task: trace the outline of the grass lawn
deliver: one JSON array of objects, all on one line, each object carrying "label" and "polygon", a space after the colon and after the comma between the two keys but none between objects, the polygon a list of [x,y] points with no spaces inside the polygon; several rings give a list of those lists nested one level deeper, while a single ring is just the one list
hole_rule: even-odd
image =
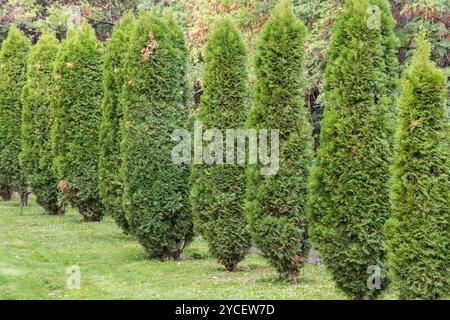
[{"label": "grass lawn", "polygon": [[[11,202],[0,202],[0,299],[345,299],[345,296],[336,289],[331,278],[324,267],[307,265],[303,270],[299,278],[299,283],[296,287],[278,278],[276,273],[263,258],[253,253],[240,264],[239,272],[234,274],[227,272],[208,255],[206,244],[199,238],[185,251],[182,262],[161,262],[147,259],[143,250],[133,238],[122,233],[109,216],[101,223],[82,223],[79,216],[72,209],[65,217],[53,217],[44,215],[44,211],[34,203],[33,198],[29,207],[21,209],[18,199]],[[79,266],[81,273],[81,289],[67,289],[67,268],[74,265]],[[393,298],[392,293],[388,293],[384,298]]]}]

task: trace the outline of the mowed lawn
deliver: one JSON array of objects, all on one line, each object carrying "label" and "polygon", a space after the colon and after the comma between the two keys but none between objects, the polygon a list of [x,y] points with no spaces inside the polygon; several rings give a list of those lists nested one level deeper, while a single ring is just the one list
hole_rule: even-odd
[{"label": "mowed lawn", "polygon": [[[208,253],[206,245],[199,237],[184,253],[182,262],[163,262],[147,259],[144,251],[132,237],[122,234],[111,218],[107,216],[102,223],[82,223],[76,212],[71,209],[65,217],[53,217],[45,215],[43,210],[32,201],[30,207],[20,208],[17,198],[10,202],[0,202],[0,299],[346,299],[335,286],[324,266],[306,265],[299,278],[299,283],[296,287],[278,278],[276,273],[255,250],[240,264],[239,272],[233,274],[225,271]],[[81,275],[80,289],[67,289],[68,268],[72,266],[79,266]],[[384,298],[392,297],[391,293]]]}]

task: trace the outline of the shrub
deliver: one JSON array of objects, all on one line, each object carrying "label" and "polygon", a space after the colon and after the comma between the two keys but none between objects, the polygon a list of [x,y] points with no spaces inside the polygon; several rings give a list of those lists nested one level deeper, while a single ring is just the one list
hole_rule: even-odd
[{"label": "shrub", "polygon": [[7,38],[3,41],[0,53],[0,157],[0,194],[4,200],[10,200],[13,189],[20,191],[23,195],[26,191],[26,182],[19,161],[19,154],[21,150],[21,136],[20,132],[22,117],[22,104],[20,99],[21,91],[26,81],[26,62],[29,49],[29,43],[26,37],[16,26],[12,25],[8,33]]},{"label": "shrub", "polygon": [[120,151],[121,135],[120,127],[123,116],[122,108],[119,99],[122,88],[124,84],[125,72],[125,61],[128,48],[130,34],[132,30],[134,19],[131,13],[123,16],[120,24],[115,27],[111,39],[108,43],[104,58],[105,60],[103,80],[104,94],[102,108],[102,120],[100,131],[99,187],[101,198],[107,212],[111,213],[114,219],[124,232],[128,233],[130,228],[122,207],[123,183],[120,173],[122,162]]},{"label": "shrub", "polygon": [[123,145],[124,208],[134,234],[150,256],[155,258],[164,259],[171,257],[178,259],[182,250],[193,239],[193,230],[192,217],[188,199],[189,191],[189,167],[172,163],[171,154],[174,145],[170,136],[175,129],[185,127],[188,119],[187,112],[182,103],[180,83],[182,60],[186,59],[174,41],[174,32],[165,21],[154,14],[143,13],[139,18],[130,39],[126,64],[127,72],[122,100],[124,115],[122,130],[123,136]]},{"label": "shrub", "polygon": [[[395,55],[396,39],[392,31],[394,23],[390,13],[389,4],[383,0],[358,1],[354,0],[347,2],[345,10],[339,15],[335,24],[328,56],[329,60],[325,77],[325,95],[327,104],[322,124],[321,143],[316,162],[311,174],[309,211],[310,225],[310,234],[339,288],[355,299],[373,298],[380,294],[387,284],[385,265],[385,251],[383,247],[383,226],[390,213],[389,196],[389,167],[391,159],[393,139],[394,98],[396,91]],[[380,271],[380,289],[372,290],[367,284],[371,272]],[[377,17],[372,6],[377,6],[380,11],[379,21],[370,20]]]},{"label": "shrub", "polygon": [[58,215],[65,213],[63,207],[59,205],[58,199],[57,180],[52,169],[52,160],[50,136],[52,121],[51,102],[54,95],[53,76],[53,66],[59,45],[58,41],[54,35],[47,33],[43,33],[40,37],[37,43],[33,48],[28,58],[27,75],[27,81],[21,96],[23,106],[22,121],[22,150],[20,154],[20,161],[27,179],[32,189],[36,196],[36,200],[49,214]]},{"label": "shrub", "polygon": [[54,164],[59,182],[59,186],[69,203],[76,208],[86,221],[98,221],[102,219],[104,209],[99,196],[98,165],[99,156],[98,137],[101,118],[102,84],[102,50],[96,40],[94,31],[89,24],[83,22],[79,29],[70,30],[67,38],[62,45],[57,56],[54,69],[55,85],[55,98],[53,103],[54,123],[52,130],[52,140],[54,155]]},{"label": "shrub", "polygon": [[403,79],[403,91],[400,102],[399,125],[393,166],[392,215],[387,224],[388,252],[388,260],[395,284],[399,289],[401,299],[438,299],[448,294],[450,286],[450,224],[450,198],[449,194],[450,178],[450,161],[449,120],[446,103],[446,77],[430,60],[430,47],[423,32],[417,40],[419,46]]},{"label": "shrub", "polygon": [[[197,164],[193,166],[191,195],[194,217],[199,231],[208,243],[211,253],[230,271],[236,271],[238,262],[244,258],[250,246],[250,237],[248,233],[244,213],[245,187],[245,165],[205,164]],[[224,137],[227,129],[241,129],[245,127],[247,90],[246,51],[241,36],[231,21],[226,19],[221,19],[216,24],[209,38],[205,55],[206,59],[203,77],[203,93],[198,118],[202,123],[204,130],[211,129],[219,129]]]},{"label": "shrub", "polygon": [[260,170],[262,165],[249,166],[248,175],[246,212],[249,218],[253,239],[262,253],[276,268],[280,274],[289,275],[293,284],[297,282],[297,272],[307,259],[309,248],[307,232],[306,206],[307,198],[307,182],[312,155],[312,145],[311,128],[301,89],[303,79],[305,26],[295,16],[291,8],[286,6],[280,6],[276,10],[263,30],[257,47],[256,60],[256,79],[255,104],[249,116],[249,127],[257,129],[278,129],[280,134],[280,169],[276,175],[262,176]]}]

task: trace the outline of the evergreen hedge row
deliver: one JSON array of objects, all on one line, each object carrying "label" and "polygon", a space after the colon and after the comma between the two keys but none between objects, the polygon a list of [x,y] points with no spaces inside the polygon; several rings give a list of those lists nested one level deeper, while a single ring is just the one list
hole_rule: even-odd
[{"label": "evergreen hedge row", "polygon": [[[109,211],[123,231],[133,233],[151,258],[178,260],[183,250],[194,238],[194,225],[207,242],[212,255],[230,271],[235,271],[251,247],[251,235],[257,247],[281,275],[288,275],[293,283],[307,258],[310,236],[339,287],[353,299],[377,298],[388,285],[386,261],[401,299],[439,299],[450,295],[450,129],[445,74],[430,61],[430,47],[422,33],[417,39],[418,48],[404,77],[399,112],[395,102],[397,91],[397,42],[393,30],[394,24],[388,0],[349,0],[336,21],[328,54],[324,88],[326,105],[319,148],[308,186],[309,168],[313,158],[311,128],[303,101],[305,27],[285,2],[276,9],[261,34],[256,51],[254,105],[248,114],[248,82],[246,49],[239,32],[230,20],[222,18],[217,21],[206,46],[202,97],[197,117],[204,131],[213,129],[211,141],[202,141],[202,165],[195,154],[193,167],[173,162],[174,130],[191,128],[190,91],[187,79],[189,53],[182,31],[170,14],[142,13],[137,21],[128,13],[115,29],[104,56],[92,27],[84,21],[78,29],[70,30],[62,45],[50,33],[44,33],[29,54],[29,42],[21,31],[12,26],[0,50],[0,198],[9,201],[13,190],[27,196],[27,179],[37,197],[37,202],[50,214],[63,214],[66,200],[79,211],[85,221],[98,221]],[[274,175],[262,175],[264,164],[250,165],[224,163],[229,159],[210,147],[227,142],[227,130],[246,128],[258,131],[276,129],[280,132],[280,168]],[[206,155],[221,158],[218,163],[207,163]],[[398,112],[397,140],[394,134]]]}]

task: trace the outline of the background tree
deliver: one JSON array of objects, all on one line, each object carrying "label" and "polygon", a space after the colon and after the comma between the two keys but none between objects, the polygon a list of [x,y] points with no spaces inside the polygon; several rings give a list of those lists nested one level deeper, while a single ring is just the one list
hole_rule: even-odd
[{"label": "background tree", "polygon": [[57,181],[52,166],[52,158],[50,136],[52,121],[51,103],[54,93],[53,67],[57,52],[60,44],[53,34],[45,33],[39,39],[38,43],[33,47],[28,59],[27,80],[21,96],[23,106],[22,121],[22,150],[20,154],[20,161],[27,179],[36,197],[37,203],[43,207],[49,214],[56,215],[64,214],[64,208],[59,204],[58,199]]},{"label": "background tree", "polygon": [[275,176],[263,176],[260,172],[262,165],[251,165],[248,170],[247,201],[246,210],[249,217],[252,237],[258,247],[282,275],[289,275],[292,283],[296,284],[298,271],[307,259],[309,248],[307,232],[306,206],[307,198],[307,183],[312,155],[311,129],[302,93],[305,54],[304,43],[306,32],[303,23],[295,17],[293,10],[285,4],[276,9],[263,31],[257,46],[255,71],[256,77],[255,104],[249,116],[249,127],[256,129],[280,129],[280,170]]},{"label": "background tree", "polygon": [[23,30],[27,35],[31,37],[33,42],[37,40],[43,29],[55,33],[60,40],[65,37],[69,27],[68,20],[72,21],[78,16],[87,20],[95,30],[99,39],[106,40],[111,34],[115,22],[119,21],[123,12],[132,9],[136,9],[138,1],[95,0],[91,1],[67,0],[44,1],[40,0],[36,1],[20,0],[5,0],[0,2],[0,44],[4,33],[4,31],[12,22],[16,22],[19,28]]},{"label": "background tree", "polygon": [[22,104],[20,99],[21,91],[26,81],[26,62],[29,49],[29,43],[23,32],[12,25],[0,51],[0,193],[5,201],[10,199],[12,190],[16,190],[20,192],[22,205],[27,205],[27,192],[25,179],[19,163],[19,154],[21,150],[21,136],[20,132],[22,117]]},{"label": "background tree", "polygon": [[[202,92],[201,76],[204,65],[204,51],[209,32],[217,16],[223,14],[227,14],[235,19],[249,46],[249,52],[251,57],[258,34],[278,0],[238,0],[234,1],[212,0],[154,0],[114,1],[104,0],[84,2],[76,1],[34,1],[16,0],[0,2],[0,44],[8,29],[9,24],[15,22],[35,41],[42,29],[56,32],[60,39],[64,38],[67,28],[67,19],[72,19],[74,12],[79,12],[80,16],[86,18],[95,29],[99,39],[104,40],[110,36],[114,23],[118,21],[123,13],[129,10],[133,11],[170,8],[174,13],[174,17],[186,32],[190,53],[189,81],[194,88],[193,95],[197,106]],[[320,143],[320,123],[322,119],[325,102],[323,91],[323,79],[327,58],[326,53],[331,33],[331,29],[337,13],[343,10],[345,0],[291,0],[296,13],[306,25],[308,30],[308,40],[306,46],[308,76],[305,80],[307,89],[305,97],[313,126],[316,149]],[[402,43],[398,57],[402,66],[410,61],[414,47],[413,39],[420,25],[424,27],[432,47],[432,58],[449,76],[450,56],[450,35],[449,31],[450,17],[446,0],[389,0],[397,24],[395,30]]]},{"label": "background tree", "polygon": [[325,105],[323,90],[324,75],[327,64],[327,52],[330,40],[332,27],[338,13],[342,11],[346,0],[330,0],[326,1],[310,0],[295,1],[296,5],[296,13],[305,24],[307,28],[308,35],[305,44],[306,55],[308,58],[306,61],[307,71],[307,75],[304,81],[306,89],[305,98],[306,104],[308,108],[315,141],[315,151],[320,146],[320,138],[321,122],[323,118],[323,113]]},{"label": "background tree", "polygon": [[54,165],[56,169],[60,188],[71,205],[75,207],[87,222],[102,220],[104,209],[99,196],[98,166],[99,156],[98,136],[101,119],[102,81],[102,50],[96,40],[94,31],[90,25],[84,22],[79,29],[71,30],[58,53],[55,64],[54,71],[56,97],[53,104],[54,120],[52,131],[52,141],[54,156]]},{"label": "background tree", "polygon": [[[326,73],[325,94],[327,104],[322,124],[321,143],[316,162],[311,175],[309,213],[311,225],[310,234],[339,287],[350,296],[357,299],[376,297],[383,290],[370,290],[367,285],[368,271],[371,266],[378,266],[382,272],[381,289],[386,288],[385,251],[382,246],[384,224],[389,215],[389,168],[391,157],[394,110],[395,87],[396,81],[395,49],[397,42],[393,32],[394,23],[388,3],[383,0],[357,1],[347,1],[346,8],[338,17],[334,27],[329,53],[329,61]],[[374,15],[369,6],[375,6],[380,9],[380,20],[368,20]]]},{"label": "background tree", "polygon": [[[317,148],[320,143],[320,123],[323,117],[325,102],[323,91],[323,78],[328,59],[327,51],[333,23],[338,13],[343,10],[345,0],[314,1],[308,0],[294,1],[297,14],[304,21],[309,31],[308,40],[306,44],[308,75],[306,82],[307,87],[306,102],[309,109]],[[432,60],[436,62],[439,67],[444,68],[447,77],[449,77],[450,57],[450,35],[449,31],[450,23],[450,15],[445,0],[389,0],[396,23],[395,31],[400,40],[400,49],[398,57],[402,70],[410,60],[414,47],[413,39],[421,26],[424,28],[431,43],[432,51]]]},{"label": "background tree", "polygon": [[399,126],[393,168],[392,215],[387,224],[389,263],[395,284],[399,289],[401,299],[439,299],[449,292],[450,284],[450,239],[450,198],[449,194],[450,176],[450,161],[449,120],[446,104],[446,80],[444,74],[430,60],[430,46],[425,39],[425,34],[421,33],[417,40],[418,48],[412,60],[411,66],[407,68],[403,82],[403,91],[400,102]]},{"label": "background tree", "polygon": [[175,129],[187,127],[189,115],[184,107],[180,76],[183,72],[182,63],[185,59],[184,54],[175,40],[177,30],[170,29],[167,23],[154,13],[150,14],[144,13],[139,18],[131,36],[126,64],[127,72],[123,95],[124,120],[123,125],[123,146],[124,208],[134,234],[150,256],[159,259],[173,258],[178,259],[185,246],[190,243],[193,237],[193,228],[192,217],[188,199],[189,193],[189,166],[177,165],[172,162],[171,153],[175,145],[171,138],[172,133]]},{"label": "background tree", "polygon": [[252,56],[255,43],[261,29],[267,20],[271,11],[280,0],[257,0],[235,1],[211,0],[182,0],[178,2],[184,2],[181,9],[184,14],[185,25],[189,48],[191,54],[190,59],[190,81],[194,89],[194,100],[198,106],[200,102],[200,97],[203,91],[202,84],[202,75],[205,64],[205,47],[217,17],[225,14],[234,20],[238,29],[242,32],[244,40],[248,44],[250,58]]},{"label": "background tree", "polygon": [[[245,256],[250,246],[250,239],[247,229],[244,214],[245,186],[245,166],[241,165],[211,164],[194,165],[192,176],[192,189],[191,194],[194,217],[197,223],[198,229],[208,243],[211,253],[230,271],[237,271],[237,265]],[[202,97],[198,119],[202,124],[204,130],[213,129],[220,129],[224,138],[227,129],[244,129],[246,120],[246,106],[248,94],[246,65],[247,61],[245,46],[239,33],[231,21],[226,19],[221,19],[216,24],[210,36],[206,49],[206,63],[203,78],[204,92]]]},{"label": "background tree", "polygon": [[448,9],[448,1],[444,0],[391,0],[392,12],[397,22],[396,31],[401,43],[399,54],[399,61],[405,68],[409,63],[413,55],[415,47],[414,38],[421,28],[426,34],[431,47],[431,59],[446,73],[446,77],[450,77],[450,34],[449,30],[450,24],[450,12]]},{"label": "background tree", "polygon": [[121,123],[123,116],[122,107],[120,104],[119,97],[124,84],[125,72],[125,60],[134,19],[132,15],[128,14],[123,17],[120,23],[115,28],[111,39],[108,43],[105,55],[105,61],[103,81],[104,91],[104,95],[102,109],[102,120],[100,131],[99,188],[101,198],[107,212],[111,214],[119,226],[127,233],[130,231],[129,224],[127,220],[122,206],[123,188],[123,182],[120,174],[120,170],[122,163],[122,159],[120,151],[121,135]]}]

